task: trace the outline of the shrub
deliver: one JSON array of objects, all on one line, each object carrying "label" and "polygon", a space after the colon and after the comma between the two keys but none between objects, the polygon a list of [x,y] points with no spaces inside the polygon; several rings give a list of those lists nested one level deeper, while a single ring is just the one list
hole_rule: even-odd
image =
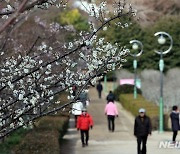
[{"label": "shrub", "polygon": [[22,139],[28,131],[29,130],[23,129],[25,128],[21,128],[19,129],[6,138],[0,145],[0,153],[3,154],[7,154],[11,153],[11,150],[12,148],[20,143]]},{"label": "shrub", "polygon": [[[14,152],[17,154],[29,154],[38,153],[55,154],[59,154],[60,150],[60,145],[59,143],[63,136],[65,134],[68,127],[69,118],[69,114],[63,113],[59,112],[55,115],[54,115],[42,117],[35,122],[35,128],[26,135],[21,142],[21,143],[14,148]],[[60,100],[62,104],[66,103],[67,99],[67,93],[59,93],[61,94],[57,95],[54,101]]]},{"label": "shrub", "polygon": [[116,81],[116,76],[115,71],[111,71],[106,74],[107,76],[107,81]]},{"label": "shrub", "polygon": [[58,22],[63,25],[73,25],[74,27],[78,32],[83,31],[88,31],[89,29],[88,20],[83,16],[81,14],[78,9],[75,9],[71,10],[67,11],[69,10],[67,10],[63,12],[60,13],[56,19],[57,21]]},{"label": "shrub", "polygon": [[[128,94],[133,93],[134,89],[134,86],[132,85],[121,85],[119,86],[115,89],[113,93],[114,93],[116,100],[119,100],[119,95],[122,94]],[[142,94],[141,90],[137,88],[137,92],[138,94]]]},{"label": "shrub", "polygon": [[68,123],[68,117],[66,116],[47,116],[42,118],[34,125],[36,125],[35,129],[34,129],[25,136],[23,140],[14,150],[16,154],[24,154],[41,153],[52,154],[50,153],[57,154],[58,154],[60,150],[59,143],[60,140],[64,134],[67,129]]}]

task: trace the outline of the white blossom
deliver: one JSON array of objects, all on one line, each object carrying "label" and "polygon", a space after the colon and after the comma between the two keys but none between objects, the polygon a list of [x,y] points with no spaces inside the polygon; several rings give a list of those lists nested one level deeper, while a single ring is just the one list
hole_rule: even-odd
[{"label": "white blossom", "polygon": [[97,58],[97,51],[95,51],[97,50],[93,51],[93,57],[96,58]]},{"label": "white blossom", "polygon": [[11,7],[12,6],[8,4],[7,7],[8,11],[12,11],[14,9]]},{"label": "white blossom", "polygon": [[17,99],[22,100],[23,100],[23,94],[19,94],[19,98]]},{"label": "white blossom", "polygon": [[50,70],[51,70],[52,65],[51,67],[50,63],[48,66],[47,64],[47,69]]},{"label": "white blossom", "polygon": [[24,73],[28,73],[30,71],[28,69],[24,69]]},{"label": "white blossom", "polygon": [[10,125],[10,128],[14,128],[14,124],[12,122]]},{"label": "white blossom", "polygon": [[4,15],[3,14],[2,19],[8,19],[8,15]]},{"label": "white blossom", "polygon": [[55,104],[60,104],[62,102],[60,101],[56,101]]},{"label": "white blossom", "polygon": [[47,75],[51,74],[51,72],[49,71],[45,71],[46,76]]},{"label": "white blossom", "polygon": [[104,28],[103,26],[103,30],[106,31],[107,29],[106,25]]},{"label": "white blossom", "polygon": [[30,101],[30,103],[34,106],[36,104],[37,100],[35,97],[32,97]]},{"label": "white blossom", "polygon": [[88,40],[85,41],[86,46],[88,46],[92,43]]},{"label": "white blossom", "polygon": [[[24,46],[24,41],[22,45],[16,37],[8,37],[7,41],[9,46],[8,48],[6,43],[1,53],[2,63],[0,69],[0,87],[2,91],[0,99],[0,110],[4,111],[3,107],[9,112],[0,112],[0,117],[4,117],[13,113],[13,116],[4,120],[0,119],[0,125],[4,127],[5,126],[4,132],[11,131],[14,127],[22,126],[25,128],[33,126],[33,122],[31,120],[35,117],[41,116],[39,107],[42,107],[42,114],[49,111],[56,110],[56,106],[61,107],[60,101],[54,102],[54,95],[60,92],[68,92],[69,94],[67,103],[74,99],[72,86],[77,85],[77,93],[84,86],[89,83],[88,81],[93,77],[105,72],[110,71],[122,66],[121,62],[125,62],[127,60],[123,56],[130,50],[120,47],[117,43],[113,44],[109,43],[103,38],[96,37],[97,32],[108,29],[109,24],[108,22],[113,19],[112,10],[108,11],[107,5],[104,1],[98,5],[93,4],[95,1],[90,4],[86,1],[82,1],[80,5],[79,0],[75,2],[81,10],[82,7],[89,15],[94,17],[94,19],[88,17],[90,29],[88,32],[83,31],[78,34],[73,25],[69,25],[63,26],[55,22],[49,23],[44,17],[42,20],[41,16],[35,16],[33,22],[42,29],[37,34],[41,37],[33,47],[33,52],[28,53],[29,45],[33,45],[33,42],[26,42],[28,46]],[[53,5],[57,7],[63,7],[67,4],[65,1],[49,0],[40,5],[36,4],[35,8],[41,8],[46,9]],[[5,0],[9,3],[6,7],[1,9],[2,13],[13,10],[15,8],[19,8],[20,2],[13,1]],[[23,12],[23,19],[22,16],[17,16],[16,21],[14,25],[10,25],[8,29],[15,28],[15,30],[20,27],[16,24],[20,20],[29,20],[29,10]],[[64,32],[68,34],[72,33],[76,38],[68,42],[65,37],[58,35]],[[115,6],[116,10],[116,17],[125,7]],[[36,41],[26,36],[20,31],[19,37],[25,38],[26,37],[28,41]],[[96,77],[91,80],[91,83],[95,85],[97,80],[103,78],[102,77]],[[8,16],[4,15],[2,20],[2,24],[6,23]],[[119,23],[119,26],[128,27],[129,23]],[[4,31],[0,37],[2,41],[5,39],[4,35],[6,31]],[[10,55],[8,50],[17,52],[13,56]],[[29,113],[29,111],[37,115],[25,115],[25,113]],[[62,110],[66,111],[65,108]]]},{"label": "white blossom", "polygon": [[52,96],[48,99],[53,100],[55,98]]}]

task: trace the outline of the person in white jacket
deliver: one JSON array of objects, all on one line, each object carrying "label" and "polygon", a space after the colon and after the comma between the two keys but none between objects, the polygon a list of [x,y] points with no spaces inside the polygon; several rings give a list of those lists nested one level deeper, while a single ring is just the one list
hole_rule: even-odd
[{"label": "person in white jacket", "polygon": [[79,116],[82,114],[83,104],[79,99],[74,103],[73,102],[72,109],[72,114],[74,115],[75,121],[75,128],[77,124],[78,115]]}]

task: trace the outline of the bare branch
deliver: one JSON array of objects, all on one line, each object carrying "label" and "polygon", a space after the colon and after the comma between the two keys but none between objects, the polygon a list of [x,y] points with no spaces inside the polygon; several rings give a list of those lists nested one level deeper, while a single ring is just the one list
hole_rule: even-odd
[{"label": "bare branch", "polygon": [[19,7],[12,17],[9,19],[8,20],[1,28],[0,26],[0,34],[10,25],[11,25],[20,14],[21,12],[22,14],[23,9],[27,3],[28,1],[29,0],[24,0]]}]

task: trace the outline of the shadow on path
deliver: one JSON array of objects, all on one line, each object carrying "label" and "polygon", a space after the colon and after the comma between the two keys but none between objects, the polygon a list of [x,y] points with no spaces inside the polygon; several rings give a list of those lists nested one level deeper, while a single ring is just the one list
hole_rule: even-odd
[{"label": "shadow on path", "polygon": [[72,116],[69,121],[69,125],[68,130],[64,137],[63,138],[60,143],[60,154],[75,154],[75,147],[77,142],[79,138],[78,133],[75,127],[74,126],[74,119]]}]

